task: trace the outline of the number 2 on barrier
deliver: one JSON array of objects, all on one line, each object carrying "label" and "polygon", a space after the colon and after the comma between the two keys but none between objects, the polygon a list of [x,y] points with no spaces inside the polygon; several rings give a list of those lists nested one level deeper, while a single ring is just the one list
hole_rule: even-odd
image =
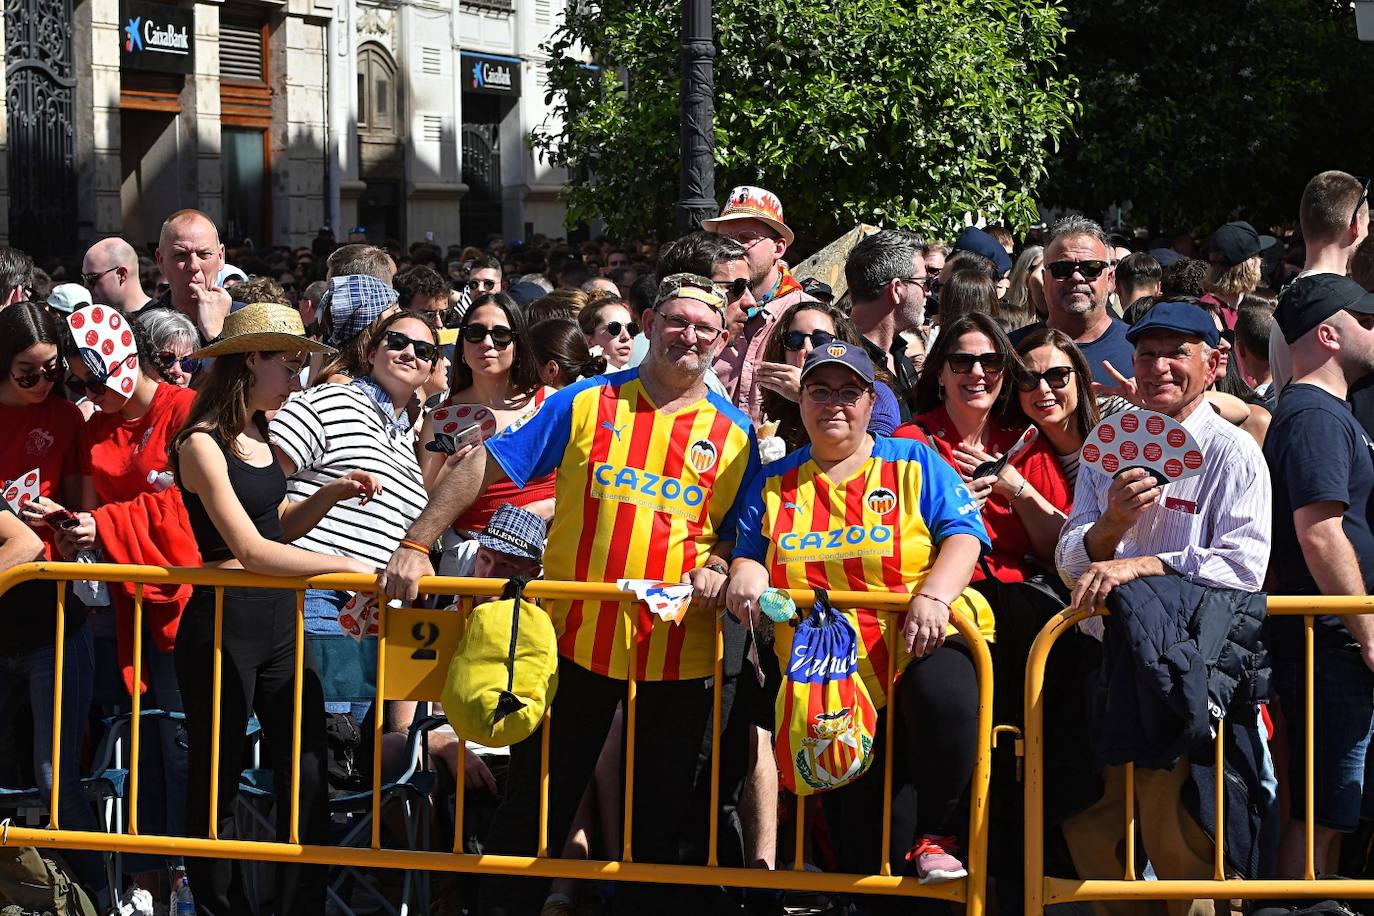
[{"label": "number 2 on barrier", "polygon": [[455,652],[463,629],[464,615],[450,611],[408,608],[387,608],[383,622],[386,629],[386,659],[385,698],[395,700],[436,701],[440,699],[450,660]]}]

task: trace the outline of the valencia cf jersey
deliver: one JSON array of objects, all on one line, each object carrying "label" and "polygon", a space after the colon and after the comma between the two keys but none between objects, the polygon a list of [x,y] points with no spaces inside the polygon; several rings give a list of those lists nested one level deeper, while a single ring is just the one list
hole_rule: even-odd
[{"label": "valencia cf jersey", "polygon": [[[930,447],[916,441],[877,437],[869,460],[845,480],[833,481],[812,460],[809,446],[765,466],[761,482],[743,506],[734,555],[756,560],[768,569],[773,587],[915,594],[935,561],[940,542],[954,534],[972,534],[988,549],[988,537],[975,502],[960,478]],[[903,656],[900,631],[906,615],[845,608],[844,612],[860,637],[858,669],[876,706],[885,706],[885,683],[893,673],[884,635],[891,624],[899,628],[894,645]],[[980,594],[967,588],[953,606],[973,620],[987,639],[993,636],[992,612]],[[793,628],[778,626],[776,644],[784,672],[788,671]],[[910,660],[898,658],[897,672]]]},{"label": "valencia cf jersey", "polygon": [[[599,582],[638,578],[677,583],[685,573],[703,565],[716,541],[735,539],[740,496],[757,485],[758,463],[756,437],[747,417],[716,393],[673,413],[662,413],[645,393],[636,368],[581,381],[549,396],[541,410],[523,426],[490,439],[486,448],[516,486],[556,471],[556,508],[545,552],[544,573],[548,579]],[[560,600],[547,603],[558,632],[560,654],[594,673],[621,679],[672,680],[711,676],[714,662],[714,618],[694,605],[679,624],[663,620],[639,602]]]}]

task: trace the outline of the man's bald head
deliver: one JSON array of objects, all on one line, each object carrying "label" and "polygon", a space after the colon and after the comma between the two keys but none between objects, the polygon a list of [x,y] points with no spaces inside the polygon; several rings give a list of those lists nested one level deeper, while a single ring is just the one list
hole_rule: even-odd
[{"label": "man's bald head", "polygon": [[173,238],[178,234],[178,229],[189,228],[193,224],[203,223],[213,235],[215,246],[219,244],[218,231],[213,220],[204,213],[198,210],[188,208],[177,211],[170,215],[162,225],[159,237],[159,250],[165,249]]},{"label": "man's bald head", "polygon": [[139,267],[137,251],[127,242],[120,237],[111,237],[95,242],[88,251],[83,262],[83,273],[93,273],[117,267],[123,267],[136,273]]}]

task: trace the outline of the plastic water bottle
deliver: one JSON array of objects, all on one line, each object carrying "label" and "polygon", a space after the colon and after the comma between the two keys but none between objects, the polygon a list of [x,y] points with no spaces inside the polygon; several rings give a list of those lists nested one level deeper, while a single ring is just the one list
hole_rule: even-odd
[{"label": "plastic water bottle", "polygon": [[150,470],[147,477],[148,484],[152,486],[155,492],[160,492],[166,489],[172,485],[174,481],[174,476],[170,470],[166,470],[159,472],[155,470]]},{"label": "plastic water bottle", "polygon": [[186,875],[184,869],[176,869],[173,874],[173,888],[169,911],[169,916],[195,916],[196,909],[193,897],[189,887],[189,879]]}]

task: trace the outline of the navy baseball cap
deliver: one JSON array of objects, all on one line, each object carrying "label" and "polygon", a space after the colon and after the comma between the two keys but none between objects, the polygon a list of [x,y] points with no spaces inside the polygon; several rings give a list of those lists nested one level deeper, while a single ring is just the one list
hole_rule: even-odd
[{"label": "navy baseball cap", "polygon": [[875,376],[872,360],[862,346],[853,345],[839,339],[835,339],[812,350],[806,358],[802,367],[800,379],[804,381],[808,375],[824,365],[840,365],[852,371],[867,384],[873,384]]},{"label": "navy baseball cap", "polygon": [[1343,310],[1363,314],[1374,314],[1374,293],[1368,292],[1354,280],[1346,276],[1328,273],[1306,275],[1294,281],[1280,297],[1274,316],[1288,343],[1292,344],[1330,317]]},{"label": "navy baseball cap", "polygon": [[1252,225],[1244,221],[1235,221],[1223,225],[1212,235],[1209,245],[1209,259],[1228,267],[1238,265],[1253,257],[1258,256],[1276,242],[1275,237],[1259,234]]},{"label": "navy baseball cap", "polygon": [[1164,301],[1156,304],[1126,332],[1127,340],[1134,344],[1144,335],[1153,331],[1169,331],[1200,338],[1210,347],[1218,347],[1220,335],[1212,315],[1204,308],[1189,302]]},{"label": "navy baseball cap", "polygon": [[1010,257],[1000,243],[990,235],[979,228],[970,226],[963,231],[953,246],[953,250],[965,250],[978,254],[992,261],[999,277],[1006,275],[1012,266]]},{"label": "navy baseball cap", "polygon": [[1158,262],[1161,268],[1170,266],[1179,260],[1182,255],[1170,248],[1157,248],[1150,249],[1148,253]]}]

